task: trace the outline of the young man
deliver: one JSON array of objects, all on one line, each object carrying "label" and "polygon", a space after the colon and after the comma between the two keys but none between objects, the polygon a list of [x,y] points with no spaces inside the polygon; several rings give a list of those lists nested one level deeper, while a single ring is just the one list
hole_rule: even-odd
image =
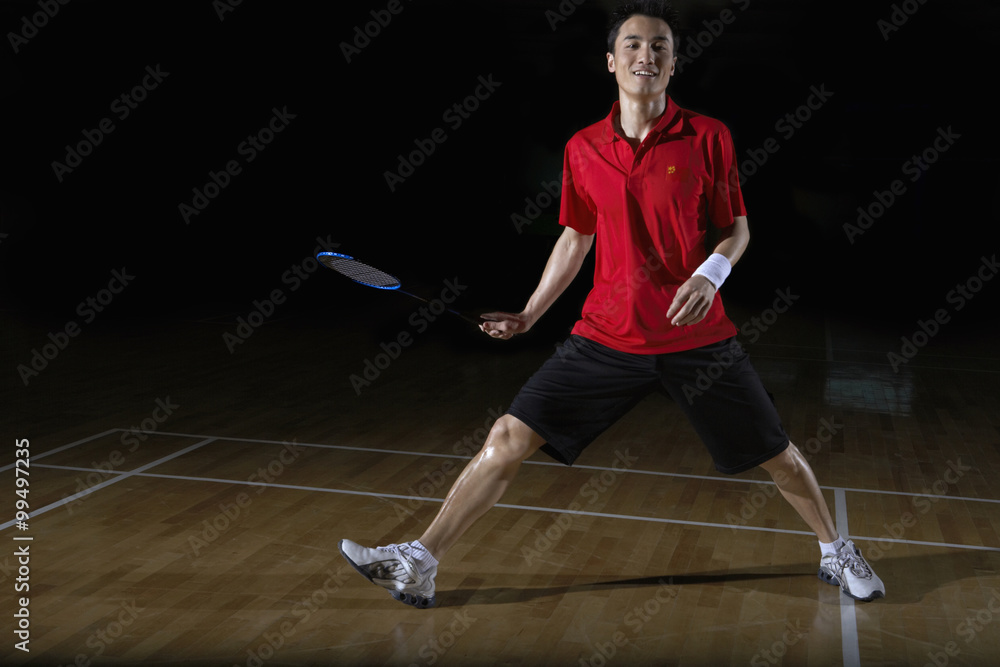
[{"label": "young man", "polygon": [[[498,502],[523,461],[539,449],[570,465],[587,445],[651,391],[663,386],[687,415],[722,473],[735,474],[759,465],[769,472],[782,493],[817,535],[821,549],[819,577],[860,601],[884,596],[884,586],[854,545],[838,534],[811,468],[785,433],[775,409],[740,345],[735,342],[736,327],[727,319],[717,291],[747,246],[749,235],[732,140],[721,122],[678,108],[665,92],[676,63],[677,14],[664,2],[647,1],[623,4],[612,16],[606,61],[618,84],[619,98],[606,119],[575,134],[567,144],[560,216],[563,231],[550,256],[538,286],[521,313],[489,313],[481,329],[493,338],[506,339],[529,330],[575,277],[597,237],[594,286],[569,339],[522,388],[507,413],[495,423],[484,446],[456,480],[436,518],[417,541],[372,549],[341,539],[340,553],[367,579],[390,590],[394,598],[418,607],[433,607],[437,564],[473,522]],[[705,392],[691,392],[698,374],[711,366],[717,378]],[[709,223],[717,229],[720,239],[708,257],[705,241]]]}]

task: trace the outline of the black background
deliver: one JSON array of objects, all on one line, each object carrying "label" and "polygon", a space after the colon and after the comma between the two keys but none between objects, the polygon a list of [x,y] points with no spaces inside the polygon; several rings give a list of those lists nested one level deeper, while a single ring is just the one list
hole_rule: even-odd
[{"label": "black background", "polygon": [[[67,4],[14,53],[9,35],[40,9],[38,3],[10,2],[0,6],[4,42],[0,47],[3,179],[0,183],[0,305],[43,333],[77,317],[77,305],[106,286],[114,270],[124,267],[135,279],[100,316],[106,324],[120,319],[245,314],[277,287],[289,297],[282,313],[329,311],[346,321],[380,296],[319,271],[294,294],[281,276],[311,255],[318,236],[432,294],[455,276],[465,285],[461,307],[517,310],[531,294],[556,235],[556,204],[520,234],[511,220],[560,173],[562,146],[574,131],[605,116],[617,93],[603,55],[608,2],[401,2],[402,10],[348,62],[342,50],[386,3],[242,3],[219,16],[219,3],[77,2]],[[741,161],[774,136],[781,147],[743,186],[754,240],[724,291],[726,299],[750,309],[770,304],[778,287],[802,294],[801,311],[812,309],[858,325],[910,332],[996,252],[995,74],[998,9],[983,1],[899,3],[918,10],[886,40],[878,24],[894,12],[891,2],[815,3],[754,0],[746,2],[678,3],[688,30],[683,55],[701,32],[704,50],[671,81],[669,92],[680,105],[721,119],[731,128]],[[288,127],[187,225],[177,208],[237,155],[238,144],[267,125],[275,107],[296,115]],[[899,178],[908,189],[873,227],[850,243],[842,227]],[[392,192],[384,174],[439,126],[449,138]],[[116,128],[60,183],[51,166],[108,116]],[[932,144],[940,127],[962,136],[915,184],[903,172],[903,163]],[[142,81],[147,65],[170,73],[124,121],[114,117],[110,104]],[[991,325],[1000,284],[988,283],[953,325],[981,332]],[[791,139],[775,132],[775,122],[807,101],[812,85],[834,94]],[[444,123],[442,113],[474,92],[481,75],[502,84],[457,130]],[[553,328],[567,329],[588,287],[583,277],[560,304]],[[718,36],[705,31],[725,7],[736,17]]]}]

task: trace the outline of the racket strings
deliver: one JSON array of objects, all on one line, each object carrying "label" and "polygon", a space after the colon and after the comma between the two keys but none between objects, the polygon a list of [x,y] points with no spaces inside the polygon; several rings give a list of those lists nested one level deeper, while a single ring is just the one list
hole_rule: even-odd
[{"label": "racket strings", "polygon": [[350,258],[328,255],[321,258],[321,262],[330,268],[355,281],[371,286],[392,289],[397,287],[401,284],[396,277],[354,259]]}]

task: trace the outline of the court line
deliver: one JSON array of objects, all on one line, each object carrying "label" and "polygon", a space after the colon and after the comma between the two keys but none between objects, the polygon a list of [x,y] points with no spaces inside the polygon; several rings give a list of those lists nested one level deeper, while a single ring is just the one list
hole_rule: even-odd
[{"label": "court line", "polygon": [[[136,433],[154,434],[193,438],[212,438],[223,441],[244,442],[283,445],[294,444],[295,446],[365,452],[370,453],[408,455],[412,456],[468,460],[472,457],[455,454],[374,448],[370,448],[320,443],[307,443],[284,440],[273,440],[158,431],[147,431],[135,430]],[[526,465],[536,465],[589,470],[605,471],[692,479],[766,485],[776,485],[774,481],[748,479],[739,477],[700,475],[626,468],[574,464],[570,467],[558,462],[529,460],[522,462]],[[851,492],[909,496],[991,503],[1000,504],[1000,499],[930,494],[820,485],[821,489],[836,491],[840,489]],[[126,433],[126,428],[118,430]]]},{"label": "court line", "polygon": [[[248,486],[351,495],[424,502],[443,503],[444,499],[438,498],[378,492],[262,482],[250,480],[194,476],[133,471],[112,471],[52,464],[40,464],[40,468],[102,473],[173,480],[196,481],[244,485]],[[497,503],[494,507],[607,518],[740,530],[748,530],[815,537],[812,531],[773,528],[758,526],[694,521],[590,511],[501,503]],[[953,543],[895,539],[890,539],[894,543],[947,548],[1000,552],[1000,548]],[[882,541],[886,539],[858,535],[847,537],[871,541]],[[842,511],[846,515],[846,509],[837,508],[838,517]],[[841,535],[850,536],[845,530]]]},{"label": "court line", "polygon": [[[82,498],[98,490],[134,476],[139,476],[146,470],[173,459],[213,442],[217,438],[209,438],[139,467],[131,471],[123,472],[118,476],[84,489],[71,496],[67,496],[61,500],[46,505],[29,513],[29,517],[33,519],[37,516]],[[0,532],[15,524],[17,520],[11,520],[0,525]],[[49,467],[45,463],[36,467]]]},{"label": "court line", "polygon": [[[38,467],[118,475],[113,478],[31,513],[31,517],[85,496],[94,491],[132,476],[242,484],[252,486],[286,488],[297,490],[325,492],[443,503],[443,499],[375,492],[323,488],[228,479],[159,474],[144,472],[153,467],[213,442],[221,440],[281,445],[287,445],[291,441],[203,435],[160,431],[135,431],[142,433],[191,438],[203,438],[201,442],[130,471],[112,471],[90,468],[42,464]],[[498,503],[497,507],[527,510],[675,524],[804,535],[813,536],[811,532],[772,528],[627,515]],[[583,465],[574,465],[575,468],[621,473],[626,472],[668,477],[676,477],[728,482],[751,483],[774,485],[773,481],[754,480],[732,477],[723,477]],[[430,457],[468,459],[472,457],[449,454],[379,449],[312,443],[291,442],[297,446],[367,452],[405,454]],[[834,491],[836,499],[840,499],[846,491],[869,493],[877,493],[998,503],[1000,500],[836,487],[820,487]],[[1000,549],[977,545],[868,537],[860,535],[856,538],[871,541],[882,539],[897,543],[950,548],[995,551]],[[117,428],[100,433],[43,453],[38,458],[53,454],[115,432],[131,432],[127,429]],[[542,461],[525,461],[526,464],[567,467],[562,463]],[[842,512],[846,525],[846,497],[844,507],[837,507],[838,519]],[[10,527],[15,521],[0,524],[0,531]],[[850,535],[845,529],[841,535]]]},{"label": "court line", "polygon": [[[444,499],[388,493],[306,486],[222,478],[202,477],[161,473],[149,473],[136,469],[135,471],[121,472],[120,477],[108,482],[119,481],[124,478],[134,476],[176,480],[210,482],[327,493],[407,500],[415,500],[423,502],[443,503]],[[587,511],[513,504],[497,503],[494,507],[577,515],[686,525],[705,527],[727,528],[812,536],[812,532],[795,530],[705,522]],[[41,464],[42,468],[102,472],[98,470],[49,464]],[[72,497],[53,505],[66,504]],[[90,488],[95,489],[108,484],[106,482]],[[0,525],[0,529],[6,528],[9,524]],[[176,454],[186,453],[193,447]]]},{"label": "court line", "polygon": [[[38,454],[32,453],[31,458],[32,462],[45,457],[105,436],[115,432],[123,431],[124,429],[114,428],[73,442]],[[17,464],[11,464],[0,467],[0,472],[11,469]]]},{"label": "court line", "polygon": [[[860,657],[855,602],[852,598],[842,595],[840,599],[843,665],[846,667],[860,667]],[[835,503],[836,527],[841,536],[850,536],[846,496],[845,490],[839,489],[835,491]]]}]

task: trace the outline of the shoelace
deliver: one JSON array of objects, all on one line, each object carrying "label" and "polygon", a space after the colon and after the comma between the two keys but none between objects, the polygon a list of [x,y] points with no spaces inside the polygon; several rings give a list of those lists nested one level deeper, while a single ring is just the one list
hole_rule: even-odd
[{"label": "shoelace", "polygon": [[394,579],[406,584],[412,584],[416,583],[403,563],[404,559],[410,561],[412,566],[412,559],[408,556],[403,554],[400,547],[405,545],[394,545],[396,544],[385,547],[379,547],[379,549],[393,554],[396,558],[394,559],[388,559],[371,564],[374,576],[383,579]]},{"label": "shoelace", "polygon": [[860,578],[871,579],[873,575],[872,571],[865,561],[848,548],[846,548],[840,553],[838,553],[834,561],[837,573],[842,573],[844,569],[849,567],[852,574]]}]

